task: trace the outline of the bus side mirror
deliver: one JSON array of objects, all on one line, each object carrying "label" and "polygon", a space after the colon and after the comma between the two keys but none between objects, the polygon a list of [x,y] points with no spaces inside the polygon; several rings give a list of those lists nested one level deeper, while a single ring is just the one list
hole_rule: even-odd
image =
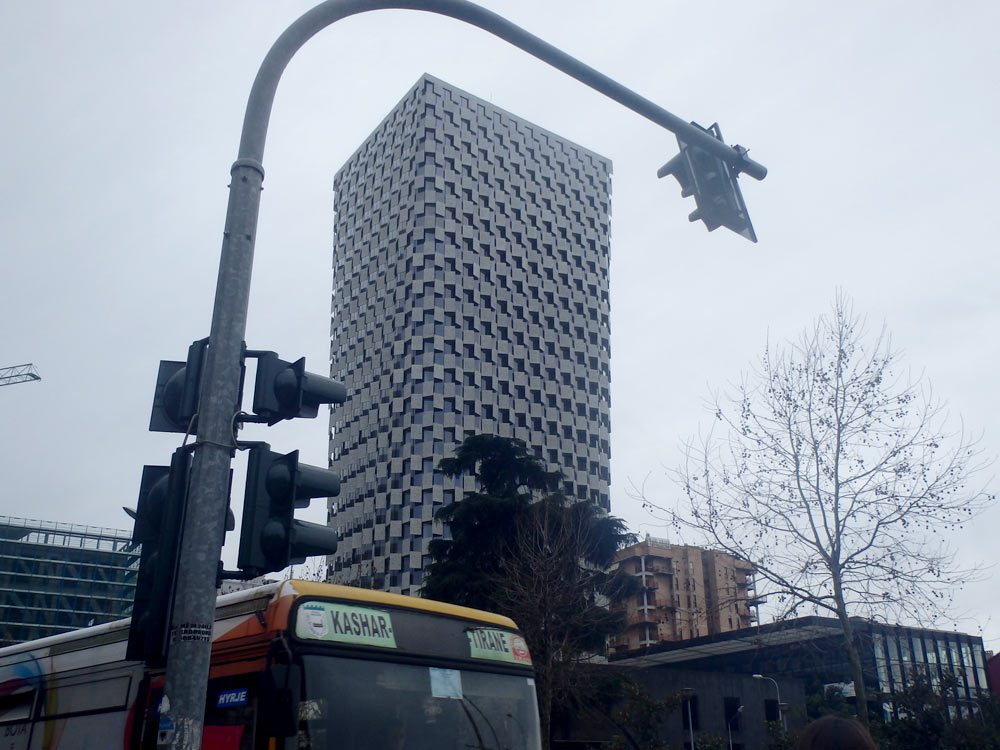
[{"label": "bus side mirror", "polygon": [[298,733],[301,677],[300,665],[272,663],[265,672],[262,679],[259,701],[260,726],[265,735],[276,737],[293,737]]}]

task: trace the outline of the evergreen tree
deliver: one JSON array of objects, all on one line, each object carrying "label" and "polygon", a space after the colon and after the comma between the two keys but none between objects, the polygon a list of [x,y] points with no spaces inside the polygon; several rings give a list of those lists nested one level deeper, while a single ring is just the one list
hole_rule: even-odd
[{"label": "evergreen tree", "polygon": [[606,604],[623,600],[635,591],[636,580],[622,572],[609,570],[617,550],[635,541],[622,520],[607,515],[590,502],[571,500],[558,493],[562,473],[548,471],[521,440],[478,434],[467,439],[457,450],[455,457],[441,460],[438,470],[454,479],[467,474],[476,478],[478,490],[439,511],[436,517],[449,524],[452,539],[433,540],[429,549],[432,558],[421,594],[425,597],[498,612],[515,619],[525,636],[534,662],[543,736],[547,745],[552,705],[571,701],[574,693],[584,688],[573,678],[573,666],[606,648],[607,638],[623,627],[623,613],[609,610]]}]

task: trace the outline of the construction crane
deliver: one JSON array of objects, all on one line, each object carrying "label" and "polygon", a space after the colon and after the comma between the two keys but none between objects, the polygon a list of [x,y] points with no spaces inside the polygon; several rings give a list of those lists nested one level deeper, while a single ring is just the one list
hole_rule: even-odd
[{"label": "construction crane", "polygon": [[40,380],[41,378],[35,369],[32,363],[3,368],[0,368],[0,386],[12,385],[13,384]]}]

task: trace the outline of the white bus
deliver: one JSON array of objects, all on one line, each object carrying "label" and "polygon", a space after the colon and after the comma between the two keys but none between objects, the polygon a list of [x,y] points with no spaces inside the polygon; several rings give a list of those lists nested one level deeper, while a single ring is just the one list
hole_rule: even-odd
[{"label": "white bus", "polygon": [[[203,750],[538,750],[541,745],[531,657],[513,621],[498,615],[422,599],[332,585],[293,580],[220,596],[217,605],[203,739]],[[123,620],[0,649],[0,750],[152,750],[160,732],[171,732],[169,721],[158,714],[163,688],[163,673],[124,659],[130,621]]]}]

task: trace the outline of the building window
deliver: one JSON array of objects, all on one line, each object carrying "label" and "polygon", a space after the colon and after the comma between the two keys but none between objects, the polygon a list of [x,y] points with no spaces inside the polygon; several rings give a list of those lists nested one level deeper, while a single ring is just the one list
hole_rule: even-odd
[{"label": "building window", "polygon": [[764,704],[765,720],[768,722],[776,722],[780,720],[779,713],[779,707],[777,699],[765,699]]}]

